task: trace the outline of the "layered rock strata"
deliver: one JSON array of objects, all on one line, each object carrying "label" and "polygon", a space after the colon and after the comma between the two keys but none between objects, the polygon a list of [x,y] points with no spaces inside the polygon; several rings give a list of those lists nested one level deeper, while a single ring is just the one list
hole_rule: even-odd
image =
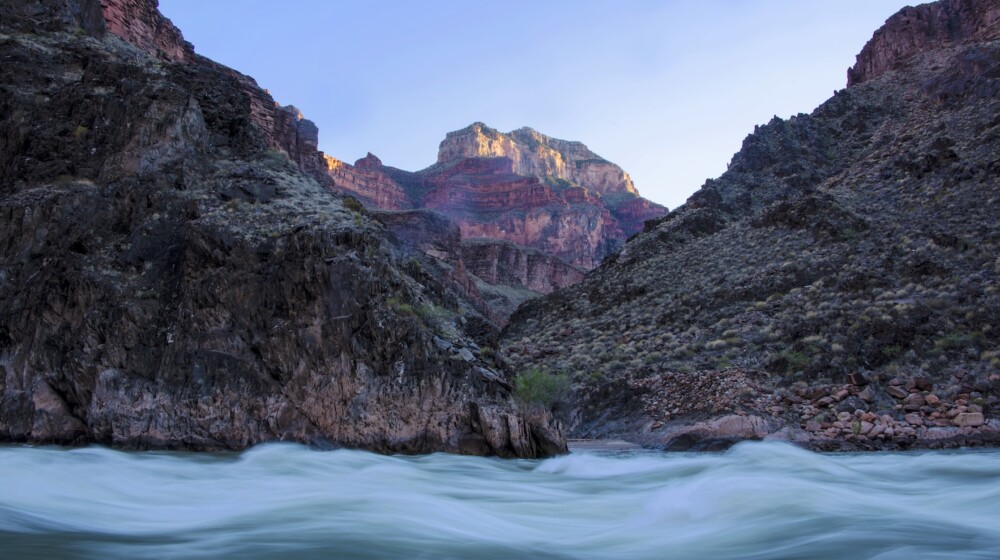
[{"label": "layered rock strata", "polygon": [[438,164],[447,164],[454,161],[478,158],[506,158],[511,160],[513,173],[524,176],[551,177],[580,185],[589,191],[599,195],[626,193],[639,194],[630,177],[618,166],[605,160],[591,151],[582,143],[551,138],[527,127],[505,134],[478,122],[464,129],[448,133],[439,146]]},{"label": "layered rock strata", "polygon": [[[491,279],[505,278],[499,283],[481,277],[491,307],[503,321],[518,304],[578,276],[564,271],[593,268],[623,244],[626,238],[640,231],[647,220],[659,218],[667,209],[640,197],[627,173],[590,151],[583,144],[551,138],[525,127],[505,135],[478,122],[464,129],[448,134],[439,149],[438,162],[424,171],[408,172],[386,166],[370,153],[352,166],[327,158],[327,172],[336,190],[352,194],[368,206],[386,210],[431,209],[457,223],[464,239],[493,239],[511,255],[511,250],[523,256],[539,253],[563,262],[553,267],[561,277],[553,283],[533,279],[531,287],[517,280],[526,274],[487,274]],[[500,257],[504,251],[479,251],[475,268],[484,271],[495,270],[511,263],[509,259],[484,262],[483,257]],[[551,286],[539,291],[532,286]],[[484,247],[479,241],[471,247]]]}]

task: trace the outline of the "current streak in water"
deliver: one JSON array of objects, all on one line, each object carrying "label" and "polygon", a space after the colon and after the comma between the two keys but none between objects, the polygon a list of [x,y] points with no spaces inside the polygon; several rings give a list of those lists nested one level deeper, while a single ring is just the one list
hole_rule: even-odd
[{"label": "current streak in water", "polygon": [[6,558],[473,558],[880,559],[1000,559],[1000,452],[820,455],[777,443],[743,443],[724,454],[582,453],[541,461],[512,461],[443,455],[390,457],[349,450],[322,452],[295,445],[269,444],[238,454],[125,453],[101,448],[75,449],[0,447],[0,556]]}]

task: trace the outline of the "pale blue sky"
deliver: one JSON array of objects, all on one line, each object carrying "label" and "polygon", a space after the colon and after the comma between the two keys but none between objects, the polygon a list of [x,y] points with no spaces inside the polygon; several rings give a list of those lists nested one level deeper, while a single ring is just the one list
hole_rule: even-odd
[{"label": "pale blue sky", "polygon": [[349,163],[371,151],[389,165],[415,171],[433,163],[443,135],[479,120],[505,132],[525,125],[554,137],[580,141],[630,173],[642,195],[674,209],[710,178],[717,177],[755,124],[811,110],[846,84],[846,71],[857,53],[885,19],[907,3],[895,0],[713,0],[683,1],[613,0],[402,1],[248,0],[160,0],[161,11],[175,22],[198,52],[252,76],[282,104],[294,104],[320,127],[320,149]]}]

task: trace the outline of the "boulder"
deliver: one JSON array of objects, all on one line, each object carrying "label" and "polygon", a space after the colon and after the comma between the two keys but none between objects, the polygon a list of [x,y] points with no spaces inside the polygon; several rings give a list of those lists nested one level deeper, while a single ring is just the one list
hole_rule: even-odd
[{"label": "boulder", "polygon": [[965,412],[957,414],[953,420],[954,425],[960,427],[976,427],[981,426],[985,423],[985,419],[983,413],[979,412]]}]

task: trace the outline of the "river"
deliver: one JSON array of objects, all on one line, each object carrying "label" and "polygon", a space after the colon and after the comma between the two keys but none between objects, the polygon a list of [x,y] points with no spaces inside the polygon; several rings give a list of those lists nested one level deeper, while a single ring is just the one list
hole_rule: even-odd
[{"label": "river", "polygon": [[488,459],[437,454],[425,456],[384,456],[353,450],[319,451],[292,444],[268,444],[240,453],[123,452],[97,447],[71,449],[0,446],[0,557],[13,559],[54,558],[194,558],[641,559],[1000,559],[1000,450],[978,451],[852,454],[817,454],[779,443],[747,442],[724,453],[583,452],[541,461]]}]

